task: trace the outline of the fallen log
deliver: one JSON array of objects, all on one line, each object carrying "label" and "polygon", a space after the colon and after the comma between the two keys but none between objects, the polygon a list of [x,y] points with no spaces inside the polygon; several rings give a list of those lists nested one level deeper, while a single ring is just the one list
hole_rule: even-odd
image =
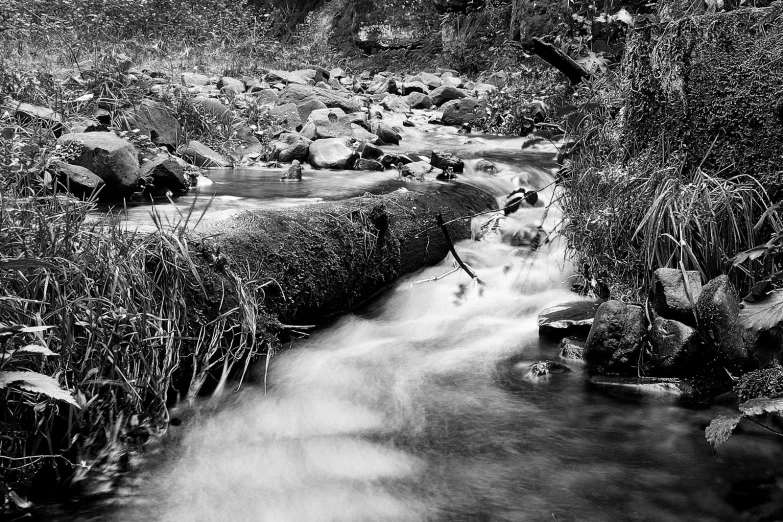
[{"label": "fallen log", "polygon": [[559,49],[550,44],[544,42],[538,38],[532,38],[532,52],[564,74],[570,80],[573,85],[579,84],[583,79],[591,77],[591,74],[584,68],[569,56]]},{"label": "fallen log", "polygon": [[[232,306],[232,296],[224,296],[226,267],[251,273],[256,281],[275,283],[265,286],[264,311],[284,323],[310,323],[348,310],[402,275],[440,262],[450,249],[443,233],[434,224],[440,212],[447,220],[495,207],[494,198],[476,188],[455,183],[430,193],[401,190],[381,196],[365,196],[344,201],[282,209],[245,211],[227,219],[206,225],[190,236],[189,241],[202,254],[193,258],[199,268],[205,291],[204,302],[198,302],[206,317],[214,315],[218,309]],[[469,220],[457,220],[447,227],[455,241],[470,237]]]}]

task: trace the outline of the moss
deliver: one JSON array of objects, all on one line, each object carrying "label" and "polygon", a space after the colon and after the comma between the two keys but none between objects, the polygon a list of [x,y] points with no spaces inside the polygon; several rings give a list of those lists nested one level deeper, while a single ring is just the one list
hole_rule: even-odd
[{"label": "moss", "polygon": [[779,367],[775,367],[749,372],[743,375],[735,386],[734,391],[743,402],[754,398],[761,397],[773,398],[783,395],[783,368]]},{"label": "moss", "polygon": [[780,192],[781,182],[778,175],[783,147],[783,122],[776,113],[776,105],[783,95],[783,68],[779,66],[783,51],[783,24],[771,19],[773,9],[742,9],[728,13],[704,15],[640,29],[630,41],[623,65],[625,81],[624,94],[626,104],[624,141],[632,153],[640,149],[666,147],[687,152],[689,166],[698,166],[703,160],[705,169],[728,177],[740,174],[752,175],[775,193]]}]

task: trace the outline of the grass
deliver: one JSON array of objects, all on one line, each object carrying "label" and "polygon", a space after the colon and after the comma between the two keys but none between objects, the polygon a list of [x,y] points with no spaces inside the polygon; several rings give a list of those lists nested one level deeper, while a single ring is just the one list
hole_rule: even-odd
[{"label": "grass", "polygon": [[663,143],[655,152],[628,149],[622,141],[617,80],[610,75],[582,87],[578,94],[581,106],[577,125],[569,129],[577,147],[573,158],[567,161],[560,201],[564,214],[563,232],[571,252],[586,279],[594,278],[608,284],[614,297],[642,302],[651,287],[653,271],[661,266],[699,271],[704,281],[728,272],[734,284],[744,293],[766,273],[761,263],[732,271],[732,258],[739,253],[762,244],[770,233],[762,224],[762,216],[779,231],[778,219],[764,212],[772,205],[764,187],[752,177],[705,172],[701,167],[687,168],[684,155]]}]

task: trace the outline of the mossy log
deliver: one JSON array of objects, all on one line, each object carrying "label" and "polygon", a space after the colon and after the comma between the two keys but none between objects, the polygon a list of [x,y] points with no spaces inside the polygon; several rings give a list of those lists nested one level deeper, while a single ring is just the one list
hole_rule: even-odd
[{"label": "mossy log", "polygon": [[[233,300],[236,296],[224,295],[226,266],[260,283],[274,282],[265,286],[264,312],[284,323],[310,323],[349,310],[400,276],[439,262],[447,254],[449,246],[436,222],[438,212],[447,220],[496,207],[494,198],[478,189],[455,183],[436,192],[418,192],[403,190],[380,196],[365,196],[344,201],[283,209],[243,211],[225,220],[206,225],[191,235],[190,240],[202,254],[193,258],[199,267],[206,290],[207,300],[203,313],[210,316],[209,309],[226,308],[225,299]],[[458,220],[448,226],[454,241],[470,237],[469,220]]]},{"label": "mossy log", "polygon": [[779,5],[764,9],[750,8],[724,13],[698,16],[638,29],[628,43],[623,63],[625,116],[624,125],[624,142],[633,154],[650,147],[686,154],[689,167],[703,166],[705,170],[726,177],[745,173],[759,180],[779,199],[783,194],[780,176],[783,142],[783,66],[783,26]]}]

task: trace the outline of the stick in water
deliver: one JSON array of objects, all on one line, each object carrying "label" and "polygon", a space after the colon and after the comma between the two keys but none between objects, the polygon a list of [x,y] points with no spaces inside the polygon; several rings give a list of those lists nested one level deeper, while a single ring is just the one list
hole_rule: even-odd
[{"label": "stick in water", "polygon": [[437,218],[437,222],[442,230],[450,251],[454,258],[462,269],[472,278],[482,285],[484,284],[473,271],[472,269],[463,262],[455,250],[454,245],[451,239],[441,213],[438,213]]}]

